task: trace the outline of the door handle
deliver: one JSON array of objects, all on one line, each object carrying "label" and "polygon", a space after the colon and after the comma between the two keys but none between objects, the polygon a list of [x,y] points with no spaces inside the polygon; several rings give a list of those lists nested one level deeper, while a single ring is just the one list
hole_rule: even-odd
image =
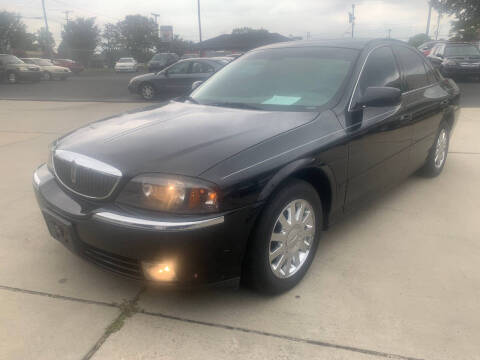
[{"label": "door handle", "polygon": [[409,121],[413,119],[413,118],[412,114],[405,114],[401,116],[400,117],[400,121]]}]

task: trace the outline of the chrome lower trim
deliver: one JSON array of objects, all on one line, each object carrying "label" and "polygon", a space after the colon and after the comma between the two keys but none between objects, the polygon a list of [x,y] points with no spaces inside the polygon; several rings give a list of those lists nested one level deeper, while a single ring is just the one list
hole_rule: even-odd
[{"label": "chrome lower trim", "polygon": [[33,183],[35,187],[36,188],[38,189],[41,182],[40,177],[39,178],[37,171],[38,173],[38,169],[36,170],[35,171],[33,175]]},{"label": "chrome lower trim", "polygon": [[224,222],[224,216],[201,220],[193,221],[175,222],[163,221],[159,221],[133,217],[110,212],[98,212],[93,215],[94,218],[101,221],[117,225],[121,225],[130,227],[134,227],[146,230],[169,231],[185,231],[199,229],[208,227],[220,224]]}]

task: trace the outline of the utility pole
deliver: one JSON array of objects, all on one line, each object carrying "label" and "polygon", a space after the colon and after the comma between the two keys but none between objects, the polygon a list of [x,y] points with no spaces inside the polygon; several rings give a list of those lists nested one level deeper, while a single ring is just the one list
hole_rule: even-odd
[{"label": "utility pole", "polygon": [[440,26],[442,15],[441,11],[438,12],[437,23],[435,35],[435,40],[438,40]]},{"label": "utility pole", "polygon": [[310,32],[307,32],[306,39],[309,40],[310,40],[311,35]]},{"label": "utility pole", "polygon": [[200,4],[200,0],[197,0],[198,13],[198,17],[199,35],[199,41],[201,47],[202,37],[201,20]]},{"label": "utility pole", "polygon": [[50,34],[49,31],[47,17],[45,7],[45,0],[42,0],[42,5],[44,18],[46,31],[47,49],[47,54],[49,58],[50,56],[50,49],[48,45],[49,35]]},{"label": "utility pole", "polygon": [[351,37],[354,38],[354,34],[355,20],[355,4],[352,4],[352,11],[353,12],[349,13],[349,21],[351,24]]},{"label": "utility pole", "polygon": [[157,19],[160,15],[160,14],[155,13],[151,13],[151,14],[154,18],[155,23],[157,28],[157,37],[158,35],[158,31],[159,31]]},{"label": "utility pole", "polygon": [[391,35],[392,29],[388,29],[387,32],[388,30],[388,37],[386,38],[390,39],[391,37]]},{"label": "utility pole", "polygon": [[433,6],[431,1],[429,1],[429,10],[428,15],[427,22],[426,33],[425,31],[427,38],[429,35],[430,26],[431,18],[432,8]]}]

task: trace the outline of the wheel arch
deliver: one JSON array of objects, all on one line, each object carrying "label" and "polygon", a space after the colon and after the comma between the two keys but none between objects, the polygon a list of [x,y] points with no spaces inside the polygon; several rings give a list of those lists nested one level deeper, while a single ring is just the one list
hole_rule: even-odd
[{"label": "wheel arch", "polygon": [[336,196],[335,189],[337,188],[334,186],[335,182],[333,173],[327,165],[316,165],[314,158],[307,158],[294,161],[281,169],[272,177],[264,187],[259,196],[259,201],[265,201],[288,181],[294,178],[305,181],[311,185],[317,192],[321,200],[324,220],[323,223],[325,229],[328,225],[329,216]]}]

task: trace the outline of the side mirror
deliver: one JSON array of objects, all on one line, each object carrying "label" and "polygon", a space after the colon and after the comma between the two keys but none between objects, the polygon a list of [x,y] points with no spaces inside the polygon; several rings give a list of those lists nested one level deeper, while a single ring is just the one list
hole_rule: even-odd
[{"label": "side mirror", "polygon": [[192,84],[191,89],[192,91],[199,87],[203,82],[204,81],[196,81]]},{"label": "side mirror", "polygon": [[364,107],[379,107],[396,106],[401,103],[401,92],[399,89],[390,87],[368,87],[365,92],[361,99],[357,102],[357,106]]}]

